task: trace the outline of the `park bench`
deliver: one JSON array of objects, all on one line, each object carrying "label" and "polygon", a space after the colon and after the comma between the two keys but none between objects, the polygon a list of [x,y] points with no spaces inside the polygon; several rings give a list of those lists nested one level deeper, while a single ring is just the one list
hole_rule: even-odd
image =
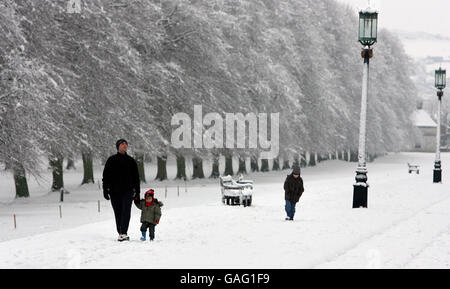
[{"label": "park bench", "polygon": [[408,163],[408,171],[410,175],[413,172],[417,172],[415,173],[419,174],[419,167],[421,166],[417,165]]},{"label": "park bench", "polygon": [[220,177],[220,182],[222,197],[222,202],[227,205],[236,205],[251,206],[252,200],[253,185],[253,181],[249,180],[244,180],[241,176],[238,181],[233,180],[231,176],[229,175]]}]

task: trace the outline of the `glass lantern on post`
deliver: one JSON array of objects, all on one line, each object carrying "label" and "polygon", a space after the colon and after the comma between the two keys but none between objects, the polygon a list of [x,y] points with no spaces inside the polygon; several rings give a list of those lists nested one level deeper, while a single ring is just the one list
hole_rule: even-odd
[{"label": "glass lantern on post", "polygon": [[378,12],[370,7],[359,12],[359,36],[358,38],[360,43],[364,46],[371,46],[377,42],[377,30]]},{"label": "glass lantern on post", "polygon": [[435,70],[435,87],[439,90],[443,90],[446,86],[446,70],[444,70],[441,68],[437,69],[439,70]]},{"label": "glass lantern on post", "polygon": [[353,208],[367,208],[368,190],[367,175],[368,171],[366,165],[366,129],[367,107],[368,94],[369,74],[369,64],[370,60],[373,56],[373,51],[370,46],[374,45],[377,41],[378,12],[370,7],[359,12],[359,33],[358,40],[363,46],[361,55],[364,60],[364,64],[362,88],[361,110],[360,117],[359,145],[358,152],[358,166],[355,179],[353,199]]}]

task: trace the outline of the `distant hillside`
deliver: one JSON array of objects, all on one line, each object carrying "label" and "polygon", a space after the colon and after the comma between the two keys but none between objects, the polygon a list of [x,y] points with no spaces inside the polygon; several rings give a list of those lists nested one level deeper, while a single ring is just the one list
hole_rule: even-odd
[{"label": "distant hillside", "polygon": [[442,57],[450,59],[450,37],[443,36],[438,34],[432,34],[424,32],[410,32],[399,30],[393,30],[392,32],[396,34],[401,40],[404,45],[406,53],[412,57],[416,59],[420,58],[433,57]]},{"label": "distant hillside", "polygon": [[426,32],[420,31],[410,32],[412,31],[397,30],[395,29],[391,31],[397,34],[406,40],[415,40],[419,39],[423,40],[444,41],[450,41],[450,37],[439,35],[441,34],[433,34]]}]

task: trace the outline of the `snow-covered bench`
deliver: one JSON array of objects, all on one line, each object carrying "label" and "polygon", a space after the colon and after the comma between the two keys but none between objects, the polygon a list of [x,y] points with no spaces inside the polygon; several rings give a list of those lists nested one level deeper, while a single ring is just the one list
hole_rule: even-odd
[{"label": "snow-covered bench", "polygon": [[410,175],[413,172],[417,172],[415,173],[419,174],[419,170],[420,166],[418,165],[408,163],[408,171]]},{"label": "snow-covered bench", "polygon": [[243,180],[241,176],[238,181],[234,181],[230,175],[226,176],[220,177],[220,182],[222,197],[222,202],[227,205],[236,205],[251,206],[252,200],[253,185],[253,181],[249,180]]}]

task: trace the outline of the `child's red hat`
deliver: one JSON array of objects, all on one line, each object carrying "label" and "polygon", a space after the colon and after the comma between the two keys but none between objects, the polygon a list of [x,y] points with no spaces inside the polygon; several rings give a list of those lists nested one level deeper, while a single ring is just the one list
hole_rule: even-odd
[{"label": "child's red hat", "polygon": [[149,195],[153,196],[154,194],[154,190],[153,189],[149,189],[149,190],[145,192],[145,196]]}]

